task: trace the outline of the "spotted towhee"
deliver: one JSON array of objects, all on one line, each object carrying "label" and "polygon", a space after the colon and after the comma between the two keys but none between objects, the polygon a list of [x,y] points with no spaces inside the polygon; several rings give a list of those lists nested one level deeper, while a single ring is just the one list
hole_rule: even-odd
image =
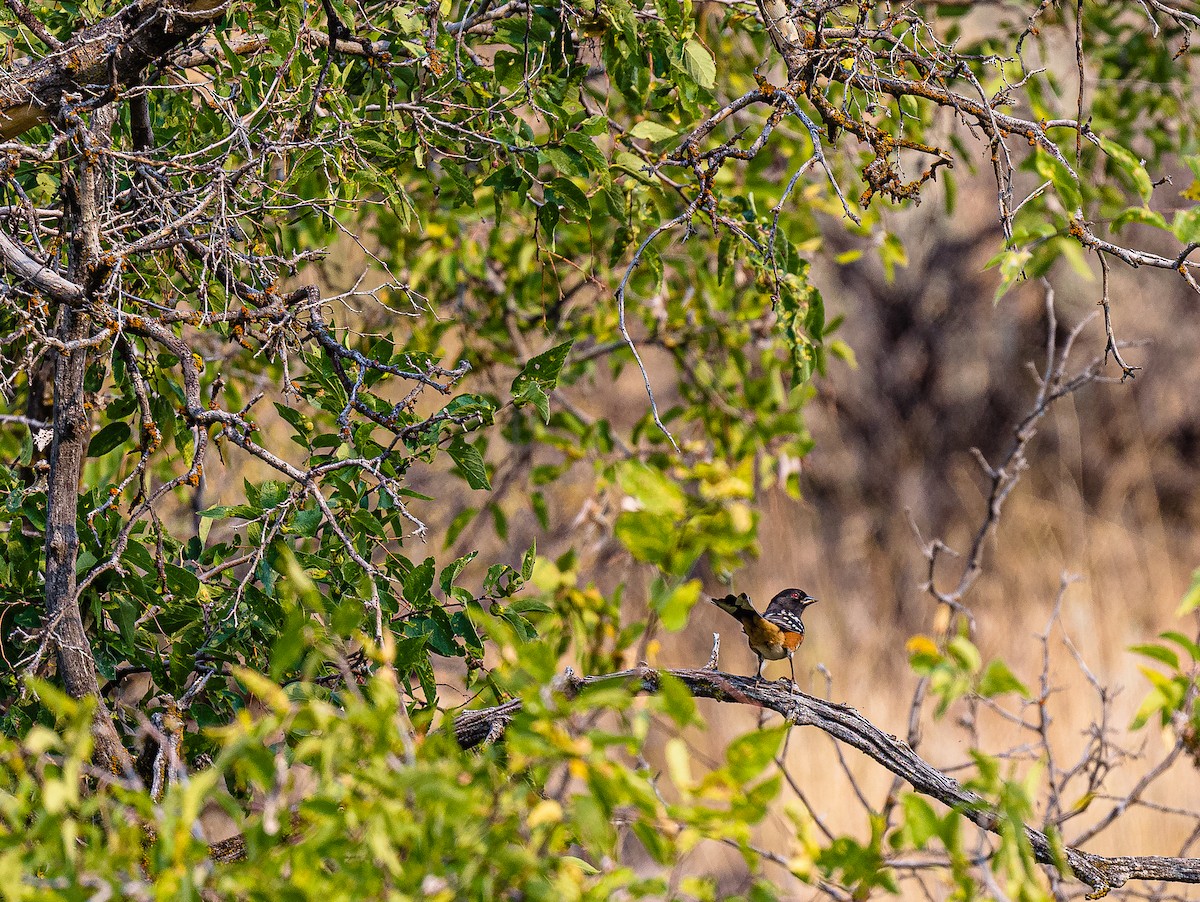
[{"label": "spotted towhee", "polygon": [[774,596],[762,615],[758,613],[745,593],[712,599],[713,603],[732,616],[741,624],[750,646],[759,659],[758,677],[761,678],[765,660],[781,660],[786,657],[792,670],[792,680],[795,685],[793,653],[804,641],[804,626],[801,618],[803,611],[817,600],[800,589],[785,589]]}]

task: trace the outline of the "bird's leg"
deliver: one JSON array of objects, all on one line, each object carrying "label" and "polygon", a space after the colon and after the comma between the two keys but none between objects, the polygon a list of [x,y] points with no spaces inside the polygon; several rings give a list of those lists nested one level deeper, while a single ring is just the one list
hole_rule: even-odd
[{"label": "bird's leg", "polygon": [[762,655],[756,652],[759,662],[756,678],[756,682],[761,682],[763,678],[762,673],[765,664],[765,660]]},{"label": "bird's leg", "polygon": [[790,670],[791,670],[791,688],[793,692],[799,691],[795,680],[794,661],[794,657],[792,653],[789,653],[788,657]]}]

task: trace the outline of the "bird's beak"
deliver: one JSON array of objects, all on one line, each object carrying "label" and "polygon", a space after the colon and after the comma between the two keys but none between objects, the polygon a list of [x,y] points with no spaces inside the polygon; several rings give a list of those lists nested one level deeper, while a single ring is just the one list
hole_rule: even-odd
[{"label": "bird's beak", "polygon": [[804,607],[806,608],[811,605],[817,603],[819,599],[811,597],[805,600]]}]

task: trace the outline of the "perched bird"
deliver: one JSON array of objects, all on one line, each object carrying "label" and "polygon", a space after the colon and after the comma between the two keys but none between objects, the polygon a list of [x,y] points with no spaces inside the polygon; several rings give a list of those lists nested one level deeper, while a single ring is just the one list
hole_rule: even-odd
[{"label": "perched bird", "polygon": [[765,660],[781,660],[787,656],[791,668],[793,686],[795,682],[793,652],[803,643],[805,630],[802,620],[803,611],[817,600],[803,590],[791,588],[777,593],[760,616],[745,593],[712,599],[713,603],[736,619],[741,625],[751,649],[759,659],[758,676],[760,680]]}]

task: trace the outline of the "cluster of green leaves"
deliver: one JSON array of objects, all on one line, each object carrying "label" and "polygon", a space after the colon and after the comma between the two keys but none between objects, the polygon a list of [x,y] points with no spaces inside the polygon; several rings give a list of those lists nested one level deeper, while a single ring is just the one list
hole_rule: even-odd
[{"label": "cluster of green leaves", "polygon": [[924,635],[913,636],[907,644],[910,665],[915,673],[929,680],[930,691],[937,700],[935,715],[942,718],[954,702],[970,695],[992,698],[1007,693],[1015,693],[1028,700],[1030,692],[1001,658],[990,660],[985,667],[979,650],[963,632],[952,637],[941,645],[932,638]]},{"label": "cluster of green leaves", "polygon": [[[1029,767],[1019,774],[1015,765],[1009,764],[1006,774],[1002,760],[975,750],[972,754],[976,768],[975,776],[964,785],[977,792],[992,804],[997,812],[998,839],[991,865],[1003,882],[1002,887],[1008,897],[1026,902],[1047,902],[1054,897],[1047,886],[1043,868],[1036,860],[1032,847],[1024,829],[1036,817],[1044,770],[1041,766]],[[1041,829],[1045,832],[1056,860],[1055,865],[1060,873],[1069,873],[1060,831],[1054,824],[1042,824]]]},{"label": "cluster of green leaves", "polygon": [[[1131,724],[1131,729],[1140,729],[1156,718],[1164,729],[1170,727],[1183,734],[1194,756],[1200,755],[1200,701],[1197,697],[1197,676],[1200,672],[1200,643],[1180,632],[1172,630],[1160,634],[1159,641],[1134,645],[1129,650],[1166,667],[1165,672],[1146,666],[1138,667],[1151,684],[1151,689],[1140,705]],[[1191,583],[1181,602],[1177,614],[1182,616],[1200,609],[1200,568],[1192,574]]]},{"label": "cluster of green leaves", "polygon": [[[680,728],[700,724],[687,689],[667,679],[657,696],[638,698],[620,684],[596,686],[573,698],[544,689],[558,662],[540,644],[526,642],[504,617],[484,614],[480,622],[507,662],[492,674],[525,707],[507,725],[504,742],[464,752],[452,736],[452,716],[435,725],[411,719],[402,672],[390,663],[400,644],[373,651],[377,665],[369,678],[332,690],[305,680],[281,688],[275,676],[240,667],[227,688],[243,705],[232,723],[206,731],[214,763],[152,804],[147,793],[104,780],[85,791],[91,751],[89,703],[72,702],[46,683],[32,687],[55,719],[54,726],[34,726],[18,740],[0,738],[0,899],[77,898],[106,890],[123,898],[359,899],[376,898],[494,899],[515,891],[530,899],[660,898],[669,891],[666,877],[647,876],[621,862],[621,848],[635,841],[656,861],[668,864],[706,839],[733,841],[751,858],[748,834],[778,790],[779,776],[764,777],[784,735],[779,729],[754,733],[730,745],[725,762],[700,779],[691,777],[686,748],[670,747],[668,779],[620,762],[645,757],[651,720],[664,717]],[[315,624],[313,605],[332,623],[339,615],[318,596],[303,593],[287,603],[306,633],[303,650],[288,650],[291,638],[277,639],[276,660],[296,653],[309,673],[345,650],[342,642]],[[194,826],[211,805],[232,815],[246,842],[245,858],[213,868]],[[715,899],[715,879],[694,874],[676,889],[695,899]],[[621,728],[567,729],[570,723],[606,723],[615,719]],[[758,883],[749,897],[764,901],[775,897],[768,884]],[[298,784],[311,782],[294,807],[289,805]],[[244,814],[244,799],[256,799],[258,815]]]},{"label": "cluster of green leaves", "polygon": [[[1160,641],[1135,645],[1130,650],[1166,667],[1166,673],[1147,666],[1138,667],[1151,684],[1151,689],[1138,708],[1131,725],[1135,730],[1143,727],[1153,719],[1157,719],[1162,727],[1174,726],[1181,728],[1195,737],[1200,736],[1200,703],[1197,699],[1196,678],[1200,662],[1200,643],[1176,631],[1168,631],[1161,634]],[[1183,718],[1182,723],[1175,723],[1179,715]]]},{"label": "cluster of green leaves", "polygon": [[[1084,111],[1088,132],[1078,143],[1074,129],[1048,130],[1073,172],[1042,148],[1028,157],[1019,168],[1051,187],[1019,210],[1008,247],[991,262],[999,267],[1002,279],[997,299],[1024,277],[1042,276],[1061,259],[1086,278],[1092,277],[1072,221],[1081,213],[1083,220],[1111,230],[1113,241],[1153,242],[1146,229],[1163,230],[1182,246],[1200,238],[1200,219],[1195,209],[1180,202],[1200,199],[1193,185],[1171,194],[1161,183],[1165,169],[1181,159],[1197,172],[1197,120],[1194,108],[1179,100],[1190,90],[1191,72],[1178,61],[1186,53],[1187,37],[1181,25],[1168,17],[1157,22],[1152,34],[1138,18],[1116,15],[1116,4],[1101,2],[1082,5],[1085,65],[1104,90],[1085,90]],[[1042,121],[1075,117],[1078,87],[1073,73],[1067,77],[1051,65],[1028,80],[1025,93],[1031,120]],[[1076,11],[1047,10],[1046,35]],[[1013,19],[1010,34],[1017,34],[1027,26]],[[1038,52],[1053,54],[1044,44]]]},{"label": "cluster of green leaves", "polygon": [[[613,304],[596,302],[620,277],[634,244],[687,203],[684,193],[647,175],[670,136],[688,129],[720,99],[712,52],[727,53],[733,90],[741,90],[765,44],[761,33],[740,36],[696,16],[690,3],[664,0],[650,16],[621,1],[500,19],[486,38],[457,37],[442,25],[472,15],[469,3],[439,13],[398,6],[374,12],[366,34],[391,41],[388,59],[332,54],[302,30],[327,27],[320,9],[263,2],[237,3],[218,26],[205,103],[183,89],[151,94],[150,112],[164,185],[186,193],[205,189],[208,163],[224,165],[232,109],[261,135],[305,134],[276,148],[271,171],[213,227],[214,241],[236,237],[236,275],[271,296],[295,255],[330,245],[344,226],[370,231],[405,288],[380,291],[382,306],[333,325],[353,356],[336,360],[310,340],[284,347],[288,367],[227,321],[196,342],[202,398],[225,410],[248,410],[264,380],[284,389],[252,410],[269,450],[302,467],[323,469],[315,490],[250,470],[237,501],[196,511],[191,479],[124,535],[126,510],[143,496],[127,480],[150,448],[149,481],[165,481],[185,473],[197,449],[196,432],[178,412],[186,399],[180,360],[147,339],[126,335],[140,373],[105,348],[90,361],[86,387],[95,422],[79,505],[80,576],[112,558],[117,563],[88,585],[81,602],[102,684],[130,671],[148,670],[156,691],[179,697],[197,673],[243,665],[282,682],[300,677],[303,624],[280,603],[287,583],[338,601],[329,614],[340,636],[370,628],[377,596],[412,712],[436,706],[438,659],[465,660],[468,688],[498,695],[483,664],[487,640],[475,623],[484,611],[505,617],[520,636],[597,663],[617,663],[639,630],[612,626],[619,597],[563,584],[543,600],[517,597],[534,573],[532,552],[519,567],[481,562],[458,538],[482,510],[503,539],[509,530],[503,498],[490,497],[497,461],[511,448],[535,448],[539,462],[523,475],[540,528],[554,528],[553,483],[590,467],[594,490],[621,493],[625,506],[614,531],[633,556],[660,574],[650,600],[668,628],[679,629],[699,596],[698,565],[725,575],[756,550],[754,498],[780,478],[797,493],[795,463],[811,446],[801,415],[807,377],[824,366],[825,313],[801,249],[818,241],[821,192],[773,217],[784,186],[766,157],[726,176],[722,210],[762,242],[775,222],[771,266],[759,247],[710,230],[683,245],[668,236],[648,249],[630,287],[628,311],[640,341],[668,363],[681,388],[662,413],[688,451],[679,459],[646,413],[629,429],[561,403],[612,384],[630,363]],[[20,661],[40,623],[40,528],[45,524],[45,486],[32,478],[33,433],[17,428],[0,435],[15,464],[0,473],[6,485],[2,648],[4,661]],[[173,256],[150,253],[123,264],[131,314],[192,309],[230,310],[241,304],[199,261],[191,273]],[[473,366],[471,381],[436,410],[399,403],[389,369],[420,373],[462,359]],[[13,175],[26,200],[52,208],[62,196],[62,170],[25,161]],[[216,681],[191,710],[200,728],[224,722],[238,709],[237,693]],[[64,35],[100,9],[33,3],[30,9]],[[29,695],[6,709],[5,730],[17,736],[50,713]],[[409,550],[417,513],[446,541],[446,554]],[[562,625],[592,617],[604,641],[572,644]],[[209,437],[225,465],[236,469],[247,457],[213,429]],[[357,6],[336,0],[330,6],[353,31],[368,28]],[[370,416],[356,414],[339,372],[350,367]],[[615,92],[590,81],[583,57],[595,50]],[[128,149],[130,120],[122,117],[113,135],[117,149]],[[114,163],[113,182],[128,188],[138,175]],[[1,676],[6,699],[18,693],[16,668]],[[38,41],[11,21],[10,35],[35,48]],[[783,146],[778,159],[799,163],[801,148]],[[4,310],[5,331],[18,327],[20,314]],[[50,138],[48,125],[30,134],[31,143]],[[491,49],[463,54],[463,40]],[[249,33],[266,39],[246,52]],[[373,472],[350,464],[378,459]]]}]

